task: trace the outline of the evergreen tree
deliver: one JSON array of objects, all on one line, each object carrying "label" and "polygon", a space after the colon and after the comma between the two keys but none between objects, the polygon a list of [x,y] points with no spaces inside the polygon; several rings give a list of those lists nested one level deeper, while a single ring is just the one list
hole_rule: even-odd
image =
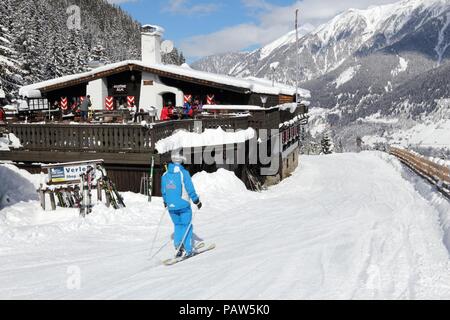
[{"label": "evergreen tree", "polygon": [[357,152],[361,152],[362,150],[363,145],[363,141],[361,137],[359,135],[356,139],[356,142]]},{"label": "evergreen tree", "polygon": [[185,59],[183,54],[179,52],[177,48],[174,48],[172,52],[167,54],[163,54],[162,57],[162,62],[165,64],[180,65],[184,64],[186,60]]},{"label": "evergreen tree", "polygon": [[109,58],[107,56],[105,47],[102,45],[100,44],[91,49],[89,62],[92,63],[102,65],[109,64],[110,62]]},{"label": "evergreen tree", "polygon": [[[87,70],[90,62],[98,59],[105,64],[126,60],[139,60],[141,56],[141,43],[140,24],[132,18],[117,5],[112,5],[104,0],[1,0],[0,13],[0,85],[9,93],[16,95],[20,86]],[[70,5],[76,5],[80,7],[81,19],[81,30],[69,30],[67,26],[68,15],[66,11]],[[177,49],[166,58],[168,63],[180,65],[185,62],[184,57]]]},{"label": "evergreen tree", "polygon": [[17,88],[22,84],[21,71],[18,63],[15,59],[16,55],[14,48],[14,40],[11,27],[13,22],[10,12],[14,9],[10,0],[2,0],[2,4],[0,7],[0,88],[9,95],[8,93],[13,94],[17,94]]},{"label": "evergreen tree", "polygon": [[334,149],[333,143],[329,133],[328,132],[324,134],[322,139],[321,141],[322,153],[326,155],[331,154],[333,153]]}]

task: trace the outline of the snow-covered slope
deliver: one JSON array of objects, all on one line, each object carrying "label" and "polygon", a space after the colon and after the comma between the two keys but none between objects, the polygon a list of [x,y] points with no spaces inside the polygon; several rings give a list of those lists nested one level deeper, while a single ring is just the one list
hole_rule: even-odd
[{"label": "snow-covered slope", "polygon": [[[205,206],[195,217],[195,232],[198,237],[217,244],[215,250],[170,268],[160,265],[160,260],[169,256],[174,251],[169,245],[152,261],[148,260],[151,247],[163,209],[161,199],[156,198],[150,206],[145,196],[125,193],[127,208],[116,212],[98,205],[86,220],[79,219],[75,211],[61,209],[56,212],[41,212],[37,201],[16,204],[0,211],[0,298],[135,299],[357,299],[361,298],[400,299],[429,299],[450,298],[450,277],[447,222],[450,204],[438,195],[422,186],[418,192],[413,176],[392,157],[378,153],[361,153],[302,158],[302,165],[289,179],[261,194],[249,192],[231,172],[221,170],[213,174],[200,173],[194,179]],[[169,217],[165,214],[153,252],[165,244],[170,237],[172,228]],[[74,273],[81,276],[80,290],[71,289]]]}]

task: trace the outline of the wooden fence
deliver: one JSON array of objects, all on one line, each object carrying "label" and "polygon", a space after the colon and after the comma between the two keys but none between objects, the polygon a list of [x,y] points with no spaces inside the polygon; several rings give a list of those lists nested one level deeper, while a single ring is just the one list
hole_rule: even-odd
[{"label": "wooden fence", "polygon": [[421,175],[431,182],[436,184],[440,191],[450,197],[450,166],[446,166],[440,165],[424,157],[399,148],[390,148],[390,153],[398,158],[405,164],[413,170]]}]

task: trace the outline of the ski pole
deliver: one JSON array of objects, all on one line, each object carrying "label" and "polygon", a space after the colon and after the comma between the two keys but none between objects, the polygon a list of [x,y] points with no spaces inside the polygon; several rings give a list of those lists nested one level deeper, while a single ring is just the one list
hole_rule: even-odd
[{"label": "ski pole", "polygon": [[155,254],[150,257],[150,261],[160,252],[172,241],[170,240],[168,240],[162,247],[155,252]]},{"label": "ski pole", "polygon": [[[153,239],[150,253],[151,259],[155,256],[152,256],[155,242],[156,242],[157,238],[159,234],[159,230],[161,226],[163,219],[167,211],[167,207],[163,212],[163,214],[162,214],[158,224],[157,231],[156,231],[154,239]],[[157,253],[161,250],[163,249],[161,248]]]},{"label": "ski pole", "polygon": [[183,246],[188,234],[190,231],[193,225],[194,217],[195,219],[196,212],[195,212],[192,217],[191,221],[187,229],[179,246],[176,252],[175,257],[177,256],[180,251],[182,247]]},{"label": "ski pole", "polygon": [[150,202],[152,201],[153,183],[154,165],[154,156],[152,156],[151,168],[149,180],[148,185],[148,202]]}]

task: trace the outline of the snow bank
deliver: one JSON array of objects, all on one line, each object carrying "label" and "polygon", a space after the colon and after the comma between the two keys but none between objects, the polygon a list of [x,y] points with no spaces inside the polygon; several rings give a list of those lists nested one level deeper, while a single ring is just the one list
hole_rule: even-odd
[{"label": "snow bank", "polygon": [[450,252],[450,203],[447,198],[437,191],[435,186],[431,184],[405,166],[395,157],[384,153],[378,153],[378,156],[391,165],[394,169],[400,173],[405,180],[409,182],[414,189],[439,213],[439,217],[442,229],[443,229],[443,241],[448,251]]},{"label": "snow bank", "polygon": [[214,173],[201,172],[193,176],[193,181],[197,191],[200,195],[204,195],[208,196],[212,199],[220,197],[226,197],[228,198],[233,197],[237,194],[249,193],[244,183],[232,172],[224,169],[220,169]]},{"label": "snow bank", "polygon": [[242,143],[255,137],[255,130],[251,128],[245,130],[233,132],[227,132],[220,128],[214,129],[206,129],[202,134],[190,132],[183,130],[178,130],[171,136],[157,142],[155,146],[159,153],[162,154],[182,148],[189,148],[207,146],[211,146],[231,144]]},{"label": "snow bank", "polygon": [[23,147],[22,146],[19,139],[13,134],[11,132],[9,135],[9,140],[8,137],[0,137],[0,151],[8,151],[12,149],[15,149]]},{"label": "snow bank", "polygon": [[[20,170],[15,167],[11,165],[0,165],[0,210],[13,205],[20,202],[26,202],[39,199],[37,194],[36,187],[33,183],[34,178],[30,177],[31,175],[22,170]],[[25,177],[28,176],[28,179]]]}]

